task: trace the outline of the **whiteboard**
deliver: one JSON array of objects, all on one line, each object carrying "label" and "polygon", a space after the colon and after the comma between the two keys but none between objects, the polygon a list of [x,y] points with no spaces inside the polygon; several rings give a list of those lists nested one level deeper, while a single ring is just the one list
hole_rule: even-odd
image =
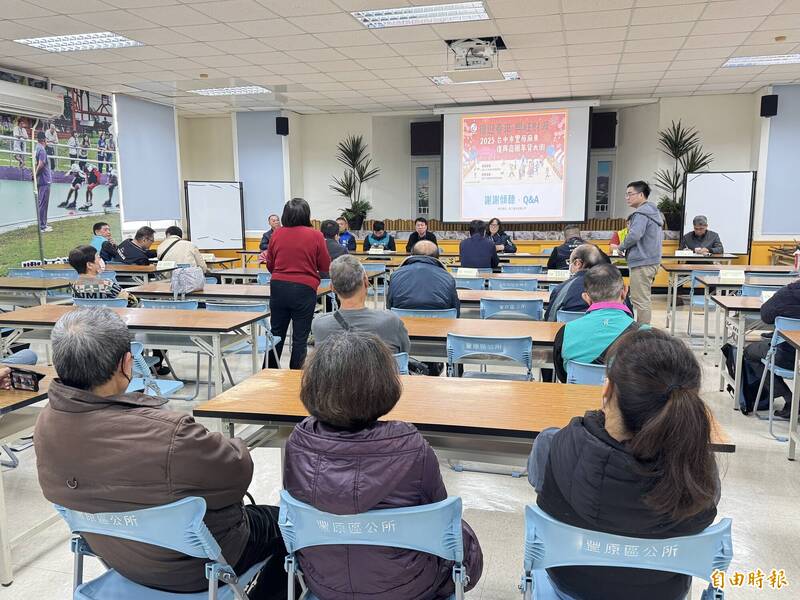
[{"label": "whiteboard", "polygon": [[705,215],[708,219],[709,229],[718,233],[724,247],[725,253],[736,254],[749,254],[751,238],[753,206],[756,173],[751,171],[742,172],[708,172],[687,174],[684,183],[684,193],[685,203],[682,235],[693,230],[693,218],[698,215]]},{"label": "whiteboard", "polygon": [[244,229],[242,182],[204,181],[185,181],[185,192],[187,231],[188,238],[201,250],[220,250],[224,249],[239,250],[244,249],[245,236]]}]

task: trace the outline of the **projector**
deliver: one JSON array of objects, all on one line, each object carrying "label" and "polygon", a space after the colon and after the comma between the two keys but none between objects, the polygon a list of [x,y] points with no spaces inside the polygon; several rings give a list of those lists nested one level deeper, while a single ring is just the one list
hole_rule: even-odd
[{"label": "projector", "polygon": [[464,83],[480,81],[501,81],[505,79],[504,74],[499,67],[498,50],[506,48],[500,38],[472,38],[447,41],[448,46],[452,54],[452,63],[448,59],[448,69],[444,74],[454,83]]}]

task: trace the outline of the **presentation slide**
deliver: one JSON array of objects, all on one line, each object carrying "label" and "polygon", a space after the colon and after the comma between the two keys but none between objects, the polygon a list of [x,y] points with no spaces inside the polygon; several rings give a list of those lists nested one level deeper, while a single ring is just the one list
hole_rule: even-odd
[{"label": "presentation slide", "polygon": [[579,221],[585,219],[586,203],[586,179],[588,158],[589,106],[576,108],[554,108],[508,112],[479,112],[445,115],[443,171],[443,209],[445,221],[466,221],[496,217],[508,222]]}]

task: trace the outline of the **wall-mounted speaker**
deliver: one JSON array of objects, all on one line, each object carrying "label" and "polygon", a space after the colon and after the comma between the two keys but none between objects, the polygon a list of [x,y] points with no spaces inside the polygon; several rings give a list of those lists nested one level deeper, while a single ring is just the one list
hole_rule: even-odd
[{"label": "wall-mounted speaker", "polygon": [[276,117],[276,134],[278,135],[289,136],[289,122],[287,117]]},{"label": "wall-mounted speaker", "polygon": [[778,109],[778,95],[773,94],[771,95],[765,95],[761,97],[761,102],[760,117],[772,117],[777,115]]}]

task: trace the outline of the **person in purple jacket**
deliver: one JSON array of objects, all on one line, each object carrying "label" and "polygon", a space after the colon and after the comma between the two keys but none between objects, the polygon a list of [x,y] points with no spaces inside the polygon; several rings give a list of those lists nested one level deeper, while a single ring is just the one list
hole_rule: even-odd
[{"label": "person in purple jacket", "polygon": [[[286,445],[284,487],[293,497],[320,510],[336,514],[357,514],[372,510],[415,506],[438,502],[447,498],[436,455],[421,434],[410,423],[377,420],[392,410],[400,398],[402,389],[394,358],[385,344],[373,334],[345,332],[323,341],[305,366],[301,388],[301,400],[311,415],[295,427]],[[297,554],[307,584],[313,594],[326,600],[438,600],[448,598],[454,593],[451,562],[423,552],[364,546],[326,546],[305,549]],[[482,552],[475,534],[466,522],[462,522],[465,564],[469,591],[477,584],[483,569]]]}]

